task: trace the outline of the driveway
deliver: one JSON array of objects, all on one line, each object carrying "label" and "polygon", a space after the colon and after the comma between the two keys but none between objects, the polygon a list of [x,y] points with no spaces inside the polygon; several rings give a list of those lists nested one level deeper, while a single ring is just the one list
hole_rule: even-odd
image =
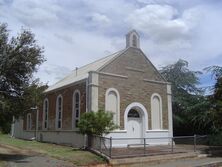
[{"label": "driveway", "polygon": [[0,160],[4,161],[6,165],[4,166],[9,167],[74,167],[74,165],[72,163],[54,158],[38,153],[29,150],[25,150],[9,146],[1,145],[0,146]]}]

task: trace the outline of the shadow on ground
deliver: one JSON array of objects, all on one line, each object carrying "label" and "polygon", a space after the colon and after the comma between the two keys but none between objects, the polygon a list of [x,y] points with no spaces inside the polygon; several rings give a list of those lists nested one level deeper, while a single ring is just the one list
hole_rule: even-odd
[{"label": "shadow on ground", "polygon": [[4,161],[20,163],[25,163],[29,161],[25,160],[26,159],[29,157],[33,157],[31,156],[19,154],[0,154],[0,160]]},{"label": "shadow on ground", "polygon": [[206,150],[206,153],[211,155],[211,157],[222,157],[222,146],[210,146],[212,147],[208,147],[210,148]]}]

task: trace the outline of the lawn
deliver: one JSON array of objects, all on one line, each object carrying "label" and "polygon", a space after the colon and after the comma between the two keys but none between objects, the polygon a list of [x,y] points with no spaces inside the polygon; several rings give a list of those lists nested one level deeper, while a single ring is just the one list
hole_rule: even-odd
[{"label": "lawn", "polygon": [[[60,159],[69,161],[76,165],[86,165],[95,164],[106,163],[104,159],[92,153],[87,151],[81,150],[66,146],[62,146],[54,144],[43,143],[34,141],[30,141],[12,138],[8,135],[0,134],[0,144],[13,146],[24,149],[30,150],[44,154]],[[1,162],[0,165],[1,167]]]}]

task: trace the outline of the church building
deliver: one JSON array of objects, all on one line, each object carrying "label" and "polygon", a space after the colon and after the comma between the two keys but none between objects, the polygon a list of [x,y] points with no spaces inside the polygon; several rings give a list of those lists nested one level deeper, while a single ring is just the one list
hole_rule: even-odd
[{"label": "church building", "polygon": [[[152,138],[173,137],[172,126],[172,115],[171,92],[171,86],[158,71],[140,48],[140,36],[134,29],[126,35],[126,48],[82,67],[76,69],[59,81],[45,90],[44,95],[43,103],[36,112],[29,113],[24,119],[17,120],[13,127],[13,134],[15,137],[29,139],[34,137],[40,141],[72,145],[81,148],[84,144],[84,136],[78,133],[78,123],[82,114],[86,112],[96,112],[100,109],[113,113],[113,120],[120,128],[109,133],[106,137],[119,138]],[[113,146],[124,146],[131,143],[140,142],[139,140],[114,141]],[[151,139],[148,144],[162,144],[163,141]]]}]

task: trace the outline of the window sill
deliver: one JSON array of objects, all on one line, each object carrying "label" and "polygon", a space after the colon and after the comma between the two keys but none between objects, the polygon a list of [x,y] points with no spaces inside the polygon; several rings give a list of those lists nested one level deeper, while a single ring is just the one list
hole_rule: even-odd
[{"label": "window sill", "polygon": [[163,130],[165,129],[158,129],[156,130],[146,130],[147,133],[152,132],[169,132],[169,130],[167,129]]}]

